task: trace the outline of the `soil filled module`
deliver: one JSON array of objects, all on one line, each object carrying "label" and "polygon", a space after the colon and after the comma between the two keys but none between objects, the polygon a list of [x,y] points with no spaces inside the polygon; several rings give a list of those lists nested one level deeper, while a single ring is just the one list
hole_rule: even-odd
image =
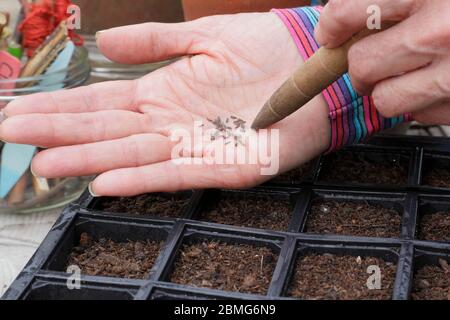
[{"label": "soil filled module", "polygon": [[95,208],[99,210],[120,214],[129,214],[145,216],[165,217],[174,218],[181,218],[190,201],[191,195],[187,193],[178,193],[176,194],[145,194],[133,197],[105,198],[101,200],[96,204]]},{"label": "soil filled module", "polygon": [[380,237],[399,237],[401,232],[401,214],[394,209],[386,208],[380,205],[373,205],[367,202],[355,201],[346,201],[322,200],[314,201],[309,212],[306,223],[305,232],[319,234],[335,234],[357,236]]},{"label": "soil filled module", "polygon": [[345,150],[326,156],[319,178],[319,181],[348,184],[362,184],[366,185],[370,184],[381,185],[403,185],[408,183],[408,173],[409,159],[403,155],[386,154],[371,152],[353,152]]},{"label": "soil filled module", "polygon": [[411,297],[415,300],[450,300],[450,269],[448,261],[443,259],[438,259],[438,265],[426,265],[420,268],[416,273],[414,277],[413,287]]},{"label": "soil filled module", "polygon": [[[322,300],[353,300],[360,299],[365,300],[369,299],[380,300],[384,300],[391,299],[394,284],[396,269],[395,264],[376,257],[344,256],[329,254],[309,254],[298,258],[293,277],[290,283],[288,291],[289,296],[303,299]],[[367,272],[369,266],[378,266],[381,278],[381,287],[372,289],[367,286],[367,282],[370,276]]]},{"label": "soil filled module", "polygon": [[264,294],[267,292],[277,260],[277,255],[269,247],[257,247],[241,244],[229,244],[221,242],[211,241],[200,242],[202,243],[187,244],[183,245],[175,262],[174,269],[170,277],[170,281],[179,284],[210,288],[228,291],[233,291],[247,293]]},{"label": "soil filled module", "polygon": [[109,239],[102,238],[96,241],[86,233],[81,234],[79,245],[74,247],[68,259],[67,267],[74,265],[79,267],[83,274],[94,276],[100,276],[119,277],[135,279],[145,279],[148,275],[159,253],[163,243],[159,241],[138,241],[116,242]]},{"label": "soil filled module", "polygon": [[239,194],[226,194],[217,202],[212,202],[204,208],[200,214],[199,219],[205,221],[237,226],[244,227],[249,227],[283,231],[287,230],[291,217],[293,209],[289,199],[281,199],[266,195],[259,195],[243,193]]}]

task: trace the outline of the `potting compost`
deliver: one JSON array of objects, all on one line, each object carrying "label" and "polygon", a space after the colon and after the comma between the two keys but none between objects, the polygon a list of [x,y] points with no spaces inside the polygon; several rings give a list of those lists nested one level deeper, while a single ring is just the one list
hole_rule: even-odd
[{"label": "potting compost", "polygon": [[[419,299],[450,299],[450,188],[439,179],[446,177],[435,170],[450,170],[450,140],[442,138],[406,138],[379,136],[366,143],[350,147],[334,155],[325,155],[263,185],[247,190],[196,190],[172,194],[160,193],[127,198],[93,198],[87,191],[75,202],[68,206],[36,253],[2,299],[127,299],[150,300],[173,299]],[[77,271],[81,274],[81,289],[69,290],[67,285]],[[226,120],[211,120],[222,127]]]}]

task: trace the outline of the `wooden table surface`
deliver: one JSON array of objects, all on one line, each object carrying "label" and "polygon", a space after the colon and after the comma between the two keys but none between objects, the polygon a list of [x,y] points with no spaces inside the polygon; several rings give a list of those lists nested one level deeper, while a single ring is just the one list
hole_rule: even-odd
[{"label": "wooden table surface", "polygon": [[1,297],[20,272],[34,253],[53,225],[60,214],[62,210],[53,210],[55,211],[30,214],[0,214],[0,295]]}]

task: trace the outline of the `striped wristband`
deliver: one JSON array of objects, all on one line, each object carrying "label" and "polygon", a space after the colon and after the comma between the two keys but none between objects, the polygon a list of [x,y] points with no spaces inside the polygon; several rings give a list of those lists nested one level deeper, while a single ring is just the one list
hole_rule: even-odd
[{"label": "striped wristband", "polygon": [[[329,152],[339,149],[346,145],[355,144],[382,130],[394,127],[400,123],[411,120],[411,116],[408,114],[402,116],[390,118],[386,118],[380,115],[374,106],[373,99],[369,96],[359,96],[353,88],[350,79],[349,74],[346,74],[339,79],[323,91],[323,95],[328,105],[332,136]],[[314,37],[314,30],[323,7],[304,7],[292,9],[272,9],[278,15],[287,27],[304,60],[307,60],[319,47]]]}]

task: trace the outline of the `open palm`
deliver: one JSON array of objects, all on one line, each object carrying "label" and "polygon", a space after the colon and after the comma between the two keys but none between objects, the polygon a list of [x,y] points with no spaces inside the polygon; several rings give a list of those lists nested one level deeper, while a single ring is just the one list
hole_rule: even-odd
[{"label": "open palm", "polygon": [[[151,23],[108,30],[98,35],[99,49],[109,58],[120,63],[144,63],[182,56],[181,60],[137,80],[109,82],[52,93],[42,93],[22,98],[11,103],[3,110],[8,119],[1,124],[0,133],[2,139],[9,142],[32,144],[48,149],[37,155],[33,161],[33,173],[45,177],[74,176],[100,174],[93,182],[92,189],[97,195],[133,195],[146,192],[169,191],[192,188],[219,187],[237,188],[254,185],[269,178],[260,174],[260,165],[251,164],[241,165],[200,165],[178,164],[171,161],[171,153],[175,142],[169,138],[174,129],[194,130],[194,121],[233,115],[250,122],[270,95],[302,61],[287,30],[273,12],[210,17],[181,24],[165,24]],[[285,171],[310,159],[324,150],[328,145],[329,130],[325,103],[318,97],[299,112],[278,124],[275,128],[280,129],[280,170]]]}]

